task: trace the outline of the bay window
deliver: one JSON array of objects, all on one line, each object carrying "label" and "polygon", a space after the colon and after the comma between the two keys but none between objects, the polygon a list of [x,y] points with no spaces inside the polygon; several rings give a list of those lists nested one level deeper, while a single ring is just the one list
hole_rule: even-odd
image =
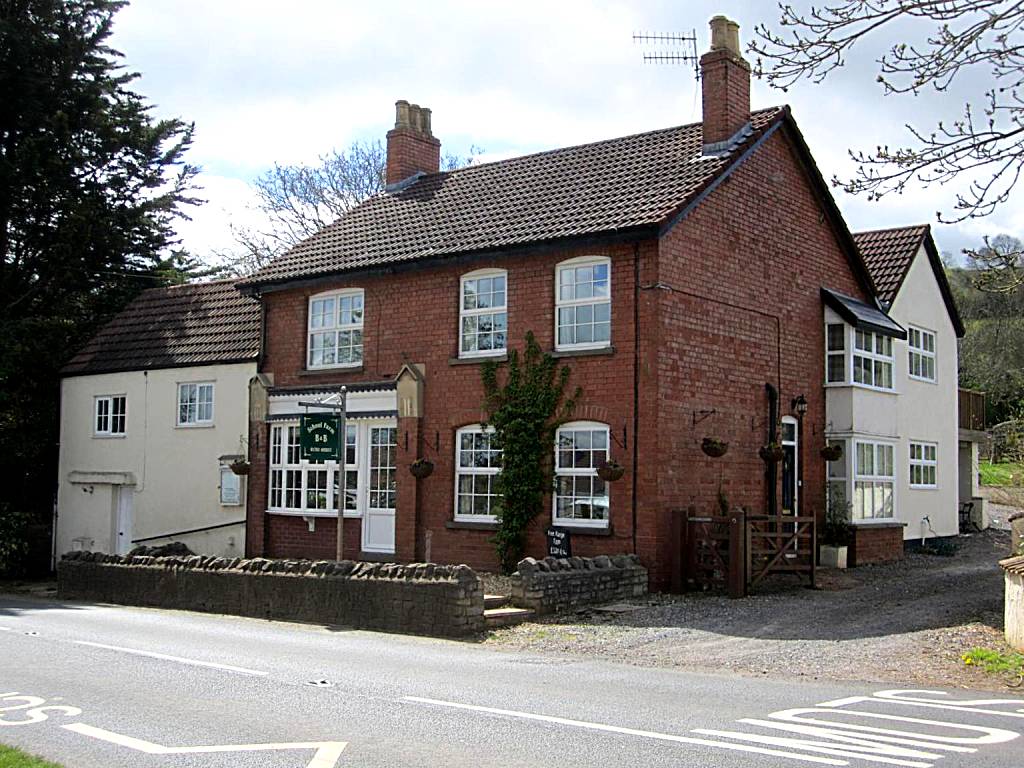
[{"label": "bay window", "polygon": [[340,500],[340,482],[343,474],[346,516],[358,514],[357,424],[347,423],[346,431],[345,469],[340,473],[335,463],[313,464],[301,458],[299,431],[299,424],[273,424],[270,434],[269,500],[268,509],[272,511],[301,514],[324,515],[336,514]]},{"label": "bay window", "polygon": [[854,520],[886,519],[894,517],[894,476],[893,445],[886,443],[856,441],[854,460],[854,494],[852,515]]},{"label": "bay window", "polygon": [[893,389],[893,363],[892,338],[884,335],[856,329],[855,334],[853,356],[853,377],[854,383],[885,389]]}]

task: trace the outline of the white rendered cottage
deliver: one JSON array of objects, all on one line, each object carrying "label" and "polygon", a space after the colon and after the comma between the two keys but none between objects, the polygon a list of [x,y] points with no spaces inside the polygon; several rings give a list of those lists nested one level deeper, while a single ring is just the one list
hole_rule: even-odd
[{"label": "white rendered cottage", "polygon": [[854,238],[863,255],[876,288],[879,309],[837,294],[826,296],[825,327],[827,440],[844,445],[843,458],[829,464],[829,489],[833,496],[849,503],[853,525],[868,527],[901,526],[904,541],[957,535],[959,502],[958,363],[957,339],[965,333],[928,225],[854,233]]},{"label": "white rendered cottage", "polygon": [[123,554],[139,544],[158,545],[180,540],[197,553],[242,557],[245,551],[245,477],[232,471],[230,464],[243,457],[248,425],[248,383],[255,375],[260,341],[260,305],[240,295],[229,280],[147,290],[98,332],[62,371],[58,502],[55,526],[55,554],[81,549]]}]

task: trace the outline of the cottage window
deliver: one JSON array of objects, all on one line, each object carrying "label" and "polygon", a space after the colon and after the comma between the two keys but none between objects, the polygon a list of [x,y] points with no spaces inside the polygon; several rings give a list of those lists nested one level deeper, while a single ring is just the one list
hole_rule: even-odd
[{"label": "cottage window", "polygon": [[124,436],[126,432],[126,396],[121,395],[101,396],[95,398],[94,411],[95,415],[94,424],[94,434],[101,437],[114,436]]},{"label": "cottage window", "polygon": [[493,429],[484,430],[480,425],[471,425],[459,429],[456,434],[456,462],[455,520],[493,522],[497,520],[496,507],[499,500],[495,490],[495,479],[500,470],[502,452],[492,445]]},{"label": "cottage window", "polygon": [[892,518],[894,514],[894,473],[893,448],[892,444],[861,441],[856,441],[853,512],[853,520],[879,519]]},{"label": "cottage window", "polygon": [[[339,501],[339,482],[341,475],[333,462],[313,464],[301,459],[298,424],[272,425],[270,437],[269,511],[328,515],[336,512]],[[358,514],[357,424],[346,424],[345,481],[345,514]]]},{"label": "cottage window", "polygon": [[363,358],[364,293],[360,288],[312,296],[309,301],[308,328],[308,369],[351,367],[362,365]]},{"label": "cottage window", "polygon": [[893,386],[893,354],[891,337],[858,329],[855,333],[853,356],[853,383],[877,388],[891,390]]},{"label": "cottage window", "polygon": [[214,383],[179,383],[178,388],[178,426],[193,426],[212,425],[214,418]]},{"label": "cottage window", "polygon": [[846,325],[842,323],[830,323],[826,325],[827,383],[847,383],[846,366]]},{"label": "cottage window", "polygon": [[611,264],[608,258],[585,257],[561,263],[556,267],[556,350],[591,349],[606,347],[610,344],[610,274]]},{"label": "cottage window", "polygon": [[909,465],[910,487],[920,489],[933,489],[937,487],[937,445],[932,443],[909,442]]},{"label": "cottage window", "polygon": [[484,270],[463,275],[460,284],[460,357],[479,357],[504,354],[507,346],[507,273],[499,270]]},{"label": "cottage window", "polygon": [[597,476],[597,467],[608,458],[609,446],[609,430],[607,425],[591,422],[575,422],[564,425],[557,430],[555,450],[555,485],[553,523],[598,527],[607,527],[609,518],[609,497],[606,483]]},{"label": "cottage window", "polygon": [[930,382],[936,382],[936,343],[935,333],[911,326],[908,330],[908,368],[909,376],[914,379]]}]

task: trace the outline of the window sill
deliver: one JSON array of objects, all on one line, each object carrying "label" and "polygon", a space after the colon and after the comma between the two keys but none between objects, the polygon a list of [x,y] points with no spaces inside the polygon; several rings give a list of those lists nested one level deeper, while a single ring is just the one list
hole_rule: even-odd
[{"label": "window sill", "polygon": [[834,382],[823,385],[827,389],[850,388],[890,395],[898,395],[901,393],[894,388],[888,389],[857,383],[842,382]]},{"label": "window sill", "polygon": [[496,362],[506,362],[508,359],[506,352],[498,355],[484,355],[472,357],[459,357],[449,358],[448,363],[451,366],[478,364],[491,361]]},{"label": "window sill", "polygon": [[576,535],[602,537],[609,537],[613,535],[613,530],[610,525],[601,527],[597,526],[591,526],[571,525],[557,522],[553,522],[551,527]]},{"label": "window sill", "polygon": [[91,436],[95,439],[125,439],[127,435],[124,433],[120,433],[118,434],[94,434]]},{"label": "window sill", "polygon": [[939,490],[938,485],[915,485],[911,484],[908,486],[910,490],[931,491],[935,491]]},{"label": "window sill", "polygon": [[552,358],[564,358],[590,356],[610,356],[615,354],[615,346],[607,346],[589,349],[571,349],[561,350],[555,349],[548,353]]},{"label": "window sill", "polygon": [[932,379],[921,377],[916,376],[908,374],[908,378],[909,380],[932,385],[937,385],[937,379]]},{"label": "window sill", "polygon": [[301,377],[317,376],[344,373],[356,373],[364,371],[364,363],[357,364],[359,365],[336,366],[312,369],[300,369],[295,374]]},{"label": "window sill", "polygon": [[189,430],[194,429],[207,429],[214,428],[216,424],[212,423],[186,424],[176,424],[175,427],[177,429]]},{"label": "window sill", "polygon": [[445,522],[445,529],[460,530],[497,531],[499,526],[497,522],[471,521],[453,520],[449,520]]},{"label": "window sill", "polygon": [[[337,513],[333,511],[315,510],[303,511],[279,509],[266,509],[265,514],[272,515],[296,517],[312,517],[320,519],[337,519]],[[359,519],[363,516],[358,512],[347,512],[343,515],[345,519]]]},{"label": "window sill", "polygon": [[868,519],[864,520],[858,520],[850,521],[849,526],[860,528],[886,528],[907,527],[907,523],[893,519]]}]

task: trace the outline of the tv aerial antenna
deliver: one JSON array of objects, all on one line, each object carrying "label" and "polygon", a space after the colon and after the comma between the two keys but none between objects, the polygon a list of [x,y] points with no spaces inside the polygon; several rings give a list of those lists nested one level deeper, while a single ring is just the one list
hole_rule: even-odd
[{"label": "tv aerial antenna", "polygon": [[633,42],[651,46],[658,46],[658,50],[643,53],[643,61],[659,64],[671,64],[692,66],[695,79],[700,80],[699,58],[697,52],[697,38],[695,28],[689,35],[678,33],[633,33]]}]

